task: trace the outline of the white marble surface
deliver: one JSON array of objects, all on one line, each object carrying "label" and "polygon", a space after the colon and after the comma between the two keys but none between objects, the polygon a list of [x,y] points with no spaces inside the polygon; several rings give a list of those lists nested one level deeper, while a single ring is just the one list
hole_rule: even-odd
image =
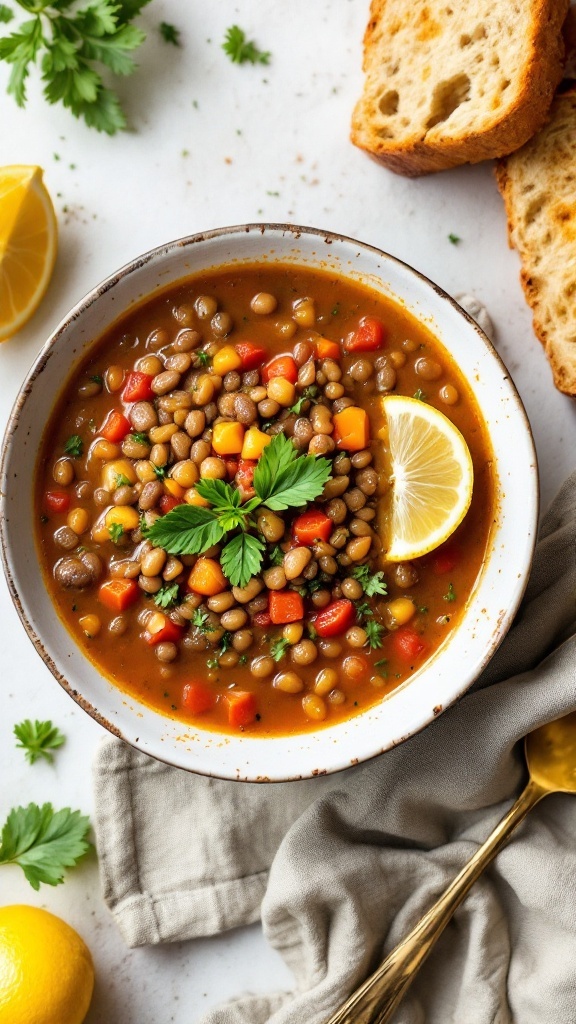
[{"label": "white marble surface", "polygon": [[[111,140],[87,129],[63,110],[48,107],[39,96],[38,75],[32,75],[28,108],[20,111],[5,94],[6,67],[0,68],[1,103],[0,164],[29,163],[42,165],[60,217],[60,248],[55,274],[47,297],[30,325],[0,350],[0,421],[3,427],[26,372],[43,342],[71,305],[102,278],[139,253],[175,237],[218,226],[261,220],[309,224],[354,236],[398,255],[453,293],[473,291],[488,307],[497,328],[497,346],[512,374],[530,416],[539,455],[544,505],[575,465],[576,405],[554,390],[546,361],[534,336],[518,280],[518,259],[507,247],[505,218],[490,165],[460,169],[413,182],[394,176],[352,147],[348,140],[350,112],[360,89],[361,40],[368,7],[367,0],[293,0],[287,5],[274,0],[203,3],[198,0],[154,0],[139,19],[150,35],[139,55],[140,71],[119,85],[133,130]],[[290,985],[289,973],[255,927],[217,938],[155,949],[126,950],[100,895],[96,862],[94,858],[70,874],[64,886],[34,893],[16,868],[0,868],[0,903],[26,902],[50,908],[76,925],[93,950],[99,979],[87,1024],[196,1024],[206,1008],[242,989],[271,989]],[[59,806],[91,808],[90,760],[101,731],[59,688],[25,636],[2,580],[0,584],[0,635],[2,646],[0,685],[0,820],[14,804],[48,800]],[[69,737],[54,766],[27,766],[11,735],[14,723],[31,716],[52,719]],[[274,55],[269,68],[231,65],[219,46],[227,27],[236,22]],[[182,48],[167,46],[157,32],[161,20],[174,23],[182,32]],[[458,245],[449,244],[451,231],[462,239]]]}]

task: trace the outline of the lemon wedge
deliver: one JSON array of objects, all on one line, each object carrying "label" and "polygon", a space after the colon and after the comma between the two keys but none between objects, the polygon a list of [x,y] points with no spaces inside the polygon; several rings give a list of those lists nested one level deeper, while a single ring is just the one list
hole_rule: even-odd
[{"label": "lemon wedge", "polygon": [[57,249],[57,224],[52,202],[42,180],[42,169],[35,166],[7,166],[0,168],[0,341],[4,341],[16,333],[32,316],[46,291],[55,262]]},{"label": "lemon wedge", "polygon": [[419,400],[398,395],[388,395],[380,400],[386,423],[386,434],[391,462],[392,485],[389,518],[389,547],[384,556],[390,561],[396,562],[420,557],[443,543],[462,521],[470,505],[473,486],[473,468],[469,449],[461,433],[446,416],[431,406]]}]

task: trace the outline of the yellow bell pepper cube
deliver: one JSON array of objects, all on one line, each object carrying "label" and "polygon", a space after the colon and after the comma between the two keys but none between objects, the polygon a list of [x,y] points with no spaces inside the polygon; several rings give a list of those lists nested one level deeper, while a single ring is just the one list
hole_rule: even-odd
[{"label": "yellow bell pepper cube", "polygon": [[118,506],[108,510],[105,517],[105,524],[108,529],[114,524],[121,525],[126,532],[136,529],[139,525],[140,520],[138,512],[131,506]]},{"label": "yellow bell pepper cube", "polygon": [[210,502],[200,495],[194,486],[193,486],[185,490],[184,497],[184,501],[188,504],[199,507],[210,507]]},{"label": "yellow bell pepper cube", "polygon": [[109,462],[105,464],[102,471],[101,486],[106,490],[112,493],[119,485],[118,478],[125,477],[131,486],[137,482],[137,476],[131,461],[127,459],[117,459]]},{"label": "yellow bell pepper cube", "polygon": [[257,427],[253,426],[246,431],[241,452],[241,459],[258,460],[261,456],[264,449],[272,440],[271,436],[261,431]]},{"label": "yellow bell pepper cube", "polygon": [[216,352],[212,361],[212,367],[215,374],[222,376],[231,371],[236,370],[243,364],[240,356],[232,346],[226,345]]},{"label": "yellow bell pepper cube", "polygon": [[223,456],[240,454],[243,447],[245,428],[239,422],[233,421],[222,421],[214,424],[212,438],[212,446],[214,451],[219,455]]}]

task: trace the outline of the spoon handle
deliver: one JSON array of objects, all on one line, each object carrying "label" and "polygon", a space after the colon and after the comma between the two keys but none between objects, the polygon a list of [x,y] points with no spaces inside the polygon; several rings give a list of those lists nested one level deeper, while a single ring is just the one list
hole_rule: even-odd
[{"label": "spoon handle", "polygon": [[417,972],[458,907],[476,880],[506,843],[513,832],[536,803],[549,792],[531,779],[521,794],[487,839],[449,885],[442,895],[405,938],[388,956],[379,967],[349,998],[326,1024],[384,1024],[389,1021]]}]

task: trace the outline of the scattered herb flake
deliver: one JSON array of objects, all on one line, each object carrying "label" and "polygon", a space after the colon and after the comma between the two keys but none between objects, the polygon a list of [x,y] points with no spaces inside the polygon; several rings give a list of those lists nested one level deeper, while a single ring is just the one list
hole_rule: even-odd
[{"label": "scattered herb flake", "polygon": [[89,380],[100,385],[101,387],[103,384],[103,376],[100,374],[94,374],[89,377]]},{"label": "scattered herb flake", "polygon": [[196,363],[201,366],[205,367],[211,364],[211,358],[208,353],[203,351],[196,352]]},{"label": "scattered herb flake", "polygon": [[380,649],[383,645],[384,626],[371,617],[364,624],[364,628],[367,634],[369,646],[373,649]]},{"label": "scattered herb flake", "polygon": [[352,577],[360,583],[365,594],[370,597],[377,595],[384,596],[387,594],[387,585],[384,579],[384,573],[380,571],[373,573],[368,565],[358,565],[353,568],[351,573]]},{"label": "scattered herb flake", "polygon": [[162,466],[158,466],[153,464],[152,467],[157,479],[162,480],[166,477],[167,472],[166,467]]},{"label": "scattered herb flake", "polygon": [[191,624],[204,634],[208,633],[212,631],[212,627],[208,624],[207,626],[208,616],[207,612],[203,612],[199,608],[195,610],[191,620]]},{"label": "scattered herb flake", "polygon": [[449,233],[448,238],[451,244],[456,245],[461,241],[460,237],[453,233]]},{"label": "scattered herb flake", "polygon": [[282,636],[280,636],[270,643],[270,653],[272,658],[277,662],[281,660],[285,655],[290,643],[287,639]]},{"label": "scattered herb flake", "polygon": [[136,443],[143,445],[149,445],[150,443],[148,436],[145,432],[134,432],[129,435]]},{"label": "scattered herb flake", "polygon": [[124,474],[120,473],[115,475],[115,487],[118,488],[122,486],[132,486],[130,481]]},{"label": "scattered herb flake", "polygon": [[454,588],[453,582],[449,582],[447,593],[443,597],[444,601],[453,602],[456,600],[456,594]]},{"label": "scattered herb flake", "polygon": [[426,395],[419,387],[415,393],[414,392],[413,398],[420,401],[425,401],[426,397]]},{"label": "scattered herb flake", "polygon": [[179,601],[179,585],[175,583],[173,584],[164,584],[153,597],[154,604],[163,609],[168,609],[174,607]]},{"label": "scattered herb flake", "polygon": [[20,742],[16,744],[16,748],[25,750],[25,756],[31,765],[42,758],[52,764],[53,760],[52,751],[62,746],[65,741],[65,737],[57,728],[53,726],[51,721],[26,720],[14,726],[13,732]]},{"label": "scattered herb flake", "polygon": [[112,523],[109,528],[110,537],[114,544],[118,545],[125,532],[122,523]]},{"label": "scattered herb flake", "polygon": [[66,454],[73,458],[80,458],[83,453],[83,442],[79,434],[71,435],[64,444],[64,450]]},{"label": "scattered herb flake", "polygon": [[180,31],[172,24],[165,22],[160,22],[159,29],[160,33],[164,41],[178,47],[181,45],[180,40]]},{"label": "scattered herb flake", "polygon": [[241,64],[247,62],[254,64],[260,63],[266,65],[270,63],[271,53],[268,51],[263,51],[258,48],[254,41],[247,40],[245,32],[238,25],[232,25],[227,29],[222,48],[229,57],[232,62]]}]

